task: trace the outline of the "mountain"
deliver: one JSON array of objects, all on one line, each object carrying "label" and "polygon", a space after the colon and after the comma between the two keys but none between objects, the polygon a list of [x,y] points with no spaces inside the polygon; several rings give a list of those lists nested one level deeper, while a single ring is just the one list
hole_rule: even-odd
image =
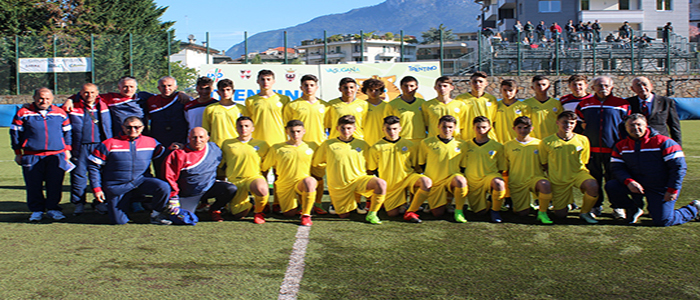
[{"label": "mountain", "polygon": [[[478,30],[478,22],[476,18],[480,10],[480,5],[471,0],[388,0],[377,5],[355,9],[344,13],[327,15],[315,18],[308,22],[291,27],[259,33],[248,38],[248,44],[249,52],[264,51],[270,48],[282,46],[284,42],[284,31],[288,31],[288,47],[298,46],[302,40],[318,38],[322,39],[324,29],[328,36],[336,34],[359,34],[360,30],[382,34],[386,32],[392,32],[398,35],[400,30],[404,30],[404,35],[414,35],[420,40],[421,32],[425,31],[432,27],[436,28],[441,24],[455,32],[469,32]],[[244,53],[244,43],[242,42],[226,50],[226,55],[236,58]]]}]

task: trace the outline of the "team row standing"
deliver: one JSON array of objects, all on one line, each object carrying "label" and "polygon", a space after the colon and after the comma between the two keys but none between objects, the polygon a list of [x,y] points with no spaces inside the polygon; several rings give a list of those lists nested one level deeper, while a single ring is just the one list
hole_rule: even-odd
[{"label": "team row standing", "polygon": [[[357,90],[357,84],[350,78],[343,79],[340,84],[341,97],[326,104],[314,97],[317,87],[317,79],[312,76],[303,76],[302,81],[303,98],[290,103],[288,98],[273,92],[274,74],[269,71],[262,71],[259,75],[260,93],[246,100],[246,106],[236,105],[231,99],[233,92],[233,83],[229,80],[221,80],[218,85],[221,100],[218,104],[206,106],[206,101],[197,100],[195,105],[188,105],[195,108],[204,108],[202,125],[210,130],[214,141],[226,141],[239,134],[230,132],[235,116],[250,115],[252,124],[262,124],[252,134],[263,139],[284,139],[285,131],[279,132],[284,119],[306,119],[307,128],[317,127],[309,131],[319,133],[308,135],[315,138],[315,147],[319,144],[319,137],[323,139],[325,128],[331,128],[331,138],[336,135],[340,136],[340,127],[332,126],[336,116],[355,115],[354,125],[362,124],[357,120],[367,121],[365,125],[357,126],[367,132],[366,139],[379,140],[380,137],[372,137],[373,133],[380,132],[384,116],[394,114],[403,115],[400,121],[413,129],[400,131],[416,133],[411,139],[418,140],[426,119],[436,118],[438,114],[454,114],[462,118],[456,118],[453,126],[458,130],[462,129],[462,137],[479,136],[478,130],[474,131],[465,126],[465,119],[474,115],[478,116],[491,115],[496,107],[494,97],[483,92],[488,83],[486,74],[476,73],[471,77],[472,92],[460,96],[468,106],[461,106],[461,101],[455,101],[449,98],[449,93],[454,87],[449,78],[442,77],[437,80],[435,88],[438,92],[438,98],[422,103],[422,99],[415,99],[417,81],[413,78],[404,78],[401,83],[403,92],[402,96],[387,104],[379,98],[384,89],[383,84],[377,80],[369,80],[364,83],[362,90],[369,97],[368,101],[357,101],[354,96]],[[543,132],[552,129],[547,128],[547,119],[551,120],[561,108],[558,101],[545,95],[550,82],[545,78],[535,77],[532,84],[537,96],[526,101],[539,101],[530,106],[535,110],[534,118]],[[174,89],[167,90],[167,80],[160,80],[159,85],[163,97],[160,107],[156,101],[149,101],[150,112],[157,112],[162,107],[166,108],[176,103],[166,93],[173,94]],[[493,197],[494,191],[499,192],[503,190],[502,180],[494,178],[488,184],[494,183],[491,192],[493,199],[492,220],[500,221],[496,208],[500,196]],[[265,180],[261,178],[256,178],[251,182],[238,182],[239,189],[243,184],[244,190],[241,194],[247,198],[247,190],[260,191]],[[264,198],[256,200],[256,222],[263,222],[262,210],[266,200],[266,195],[257,195]],[[420,109],[423,113],[418,114],[413,110],[401,106],[402,104],[415,105],[421,103]],[[378,211],[377,203],[381,203],[381,197],[377,196],[378,200],[371,202],[370,212]],[[322,176],[322,166],[317,166],[314,176],[319,180]],[[197,89],[207,90],[206,81],[198,82]],[[361,137],[366,136],[360,131],[354,131],[353,136]],[[464,220],[463,216],[457,216],[462,211],[458,209],[455,216],[456,220]],[[381,187],[372,188],[377,195],[381,195]],[[501,89],[507,91],[509,84],[505,81]],[[528,107],[513,110],[522,114]],[[437,132],[428,126],[429,136]],[[463,182],[458,181],[457,188],[465,188]],[[306,104],[317,105],[316,109],[305,107]],[[158,125],[168,130],[173,128],[154,122]],[[425,181],[421,181],[422,185],[421,190],[427,189]],[[228,179],[238,174],[240,170],[235,170]],[[504,97],[504,100],[512,101],[515,97]],[[368,220],[372,217],[376,218],[376,214],[369,213]],[[485,199],[486,189],[480,188]],[[551,112],[545,104],[552,104]],[[315,184],[316,188],[322,188],[323,184]],[[406,101],[407,96],[412,96],[412,101]],[[256,147],[257,152],[266,147]],[[485,134],[490,135],[491,131],[486,129]],[[484,118],[486,122],[490,124],[489,118]],[[428,125],[437,123],[428,121]],[[507,124],[507,119],[500,124]],[[211,84],[207,87],[210,93]],[[196,102],[191,100],[187,105]],[[450,103],[457,107],[449,107]],[[423,123],[419,120],[422,115]],[[161,89],[165,84],[165,91]],[[505,107],[513,107],[512,104]],[[281,119],[280,114],[285,115]]]}]

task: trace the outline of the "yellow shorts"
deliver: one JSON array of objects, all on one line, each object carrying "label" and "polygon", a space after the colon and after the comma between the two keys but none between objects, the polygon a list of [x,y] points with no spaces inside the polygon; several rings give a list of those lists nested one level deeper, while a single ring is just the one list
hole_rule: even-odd
[{"label": "yellow shorts", "polygon": [[246,178],[238,179],[231,182],[236,186],[238,190],[228,206],[229,211],[234,215],[252,207],[249,197],[250,190],[250,186],[252,182],[258,179],[266,180],[266,178],[260,175]]},{"label": "yellow shorts", "polygon": [[415,184],[425,175],[413,173],[408,175],[404,180],[392,186],[387,188],[387,192],[386,199],[384,203],[384,207],[386,211],[392,210],[402,205],[407,203],[407,191],[411,194],[415,194],[416,190]]},{"label": "yellow shorts", "polygon": [[532,202],[531,199],[531,194],[536,194],[536,187],[537,183],[541,180],[548,180],[544,177],[538,176],[539,177],[534,177],[523,183],[516,185],[511,182],[509,184],[510,192],[513,203],[513,211],[517,212],[525,210],[530,208]]},{"label": "yellow shorts", "polygon": [[448,204],[448,195],[450,195],[454,192],[451,184],[454,178],[458,176],[465,177],[461,174],[457,173],[450,176],[437,183],[434,182],[429,194],[428,199],[428,203],[431,209],[446,205]]},{"label": "yellow shorts", "polygon": [[276,190],[275,197],[277,197],[277,202],[279,203],[282,212],[286,212],[298,207],[298,204],[301,198],[300,195],[303,193],[298,188],[300,181],[297,181],[292,184],[276,184]]},{"label": "yellow shorts", "polygon": [[323,177],[325,174],[325,168],[323,167],[311,167],[311,175],[315,178],[319,179],[323,179]]},{"label": "yellow shorts", "polygon": [[360,195],[368,198],[373,194],[373,190],[368,190],[367,186],[370,181],[377,177],[368,175],[361,175],[352,182],[342,187],[333,187],[329,186],[328,190],[331,201],[335,209],[338,214],[344,214],[356,209],[357,205],[355,195]]},{"label": "yellow shorts", "polygon": [[572,181],[566,184],[556,184],[552,183],[552,204],[555,210],[560,210],[566,208],[567,205],[573,203],[573,188],[579,188],[583,192],[585,191],[581,187],[584,181],[591,179],[591,180],[595,180],[588,172],[584,171],[580,171],[574,178]]},{"label": "yellow shorts", "polygon": [[478,212],[488,208],[487,201],[487,196],[491,191],[491,183],[494,179],[498,178],[502,179],[501,175],[497,173],[488,174],[479,180],[467,180],[468,188],[468,192],[467,197],[470,210],[474,212]]}]

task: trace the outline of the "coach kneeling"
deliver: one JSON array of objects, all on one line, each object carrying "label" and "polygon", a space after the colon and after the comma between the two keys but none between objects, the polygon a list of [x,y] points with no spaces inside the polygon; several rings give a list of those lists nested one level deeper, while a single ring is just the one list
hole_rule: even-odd
[{"label": "coach kneeling", "polygon": [[151,223],[156,224],[168,225],[172,223],[163,212],[171,190],[169,185],[165,181],[151,177],[149,170],[152,159],[159,157],[163,154],[164,148],[158,141],[150,137],[141,135],[144,125],[140,118],[133,116],[125,119],[122,126],[125,135],[108,139],[101,143],[90,156],[89,174],[97,201],[107,201],[109,218],[112,224],[126,224],[129,220],[127,213],[131,203],[132,195],[144,194],[153,196]]},{"label": "coach kneeling", "polygon": [[647,198],[647,208],[655,225],[662,226],[669,226],[682,224],[697,218],[700,207],[700,201],[694,200],[688,205],[674,210],[675,203],[679,194],[687,168],[683,152],[679,144],[670,138],[659,134],[655,130],[648,127],[646,119],[643,114],[635,113],[626,118],[625,127],[628,137],[616,143],[611,156],[611,168],[614,179],[608,182],[605,187],[611,201],[626,209],[629,223],[636,223],[643,212],[643,197]]}]

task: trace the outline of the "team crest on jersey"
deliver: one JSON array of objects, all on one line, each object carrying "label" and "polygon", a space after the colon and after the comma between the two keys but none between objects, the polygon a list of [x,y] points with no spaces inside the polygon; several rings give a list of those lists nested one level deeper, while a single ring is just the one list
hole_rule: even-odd
[{"label": "team crest on jersey", "polygon": [[460,111],[460,109],[459,108],[455,108],[454,111],[455,113],[459,113]]},{"label": "team crest on jersey", "polygon": [[254,147],[255,151],[259,151],[260,147],[259,149],[259,146],[254,146],[253,149]]},{"label": "team crest on jersey", "polygon": [[461,149],[458,147],[456,147],[455,150],[455,152],[461,152]]},{"label": "team crest on jersey", "polygon": [[356,110],[358,112],[362,112],[363,111],[362,107],[357,107]]},{"label": "team crest on jersey", "polygon": [[404,146],[400,149],[404,152],[408,151],[408,148],[405,146]]},{"label": "team crest on jersey", "polygon": [[325,109],[322,107],[318,109],[319,113],[325,113]]},{"label": "team crest on jersey", "polygon": [[557,107],[553,108],[553,112],[557,112],[559,110],[556,108]]},{"label": "team crest on jersey", "polygon": [[293,82],[296,76],[295,71],[294,69],[290,69],[285,71],[287,72],[285,75],[286,80],[291,83],[292,82]]},{"label": "team crest on jersey", "polygon": [[576,151],[580,151],[584,149],[582,148],[584,147],[578,146],[576,147]]},{"label": "team crest on jersey", "polygon": [[280,102],[277,102],[276,106],[278,107],[282,107],[284,105]]},{"label": "team crest on jersey", "polygon": [[492,156],[496,153],[494,152],[496,151],[492,150],[487,153],[491,156]]},{"label": "team crest on jersey", "polygon": [[250,79],[251,77],[252,71],[250,70],[240,70],[240,75],[241,79]]},{"label": "team crest on jersey", "polygon": [[312,155],[313,154],[313,150],[309,149],[308,149],[304,152],[308,155]]},{"label": "team crest on jersey", "polygon": [[520,109],[516,109],[515,112],[517,114],[521,114],[522,111]]},{"label": "team crest on jersey", "polygon": [[486,102],[486,106],[490,106],[493,104],[490,102]]},{"label": "team crest on jersey", "polygon": [[534,150],[534,154],[538,154],[540,152],[537,150],[538,149]]}]

